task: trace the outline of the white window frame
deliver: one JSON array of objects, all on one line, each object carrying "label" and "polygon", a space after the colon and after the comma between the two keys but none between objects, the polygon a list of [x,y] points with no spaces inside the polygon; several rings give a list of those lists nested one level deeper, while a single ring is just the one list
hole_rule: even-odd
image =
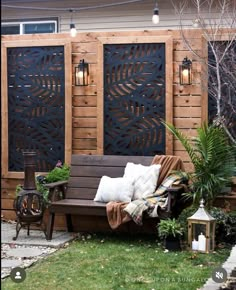
[{"label": "white window frame", "polygon": [[[19,25],[20,29],[20,35],[24,35],[24,25],[27,24],[40,24],[51,23],[55,24],[55,31],[51,32],[46,32],[49,33],[57,33],[58,31],[58,21],[56,20],[36,20],[34,21],[18,21],[6,22],[2,22],[1,24],[2,28],[4,26],[12,26]],[[16,35],[18,35],[17,33]]]}]

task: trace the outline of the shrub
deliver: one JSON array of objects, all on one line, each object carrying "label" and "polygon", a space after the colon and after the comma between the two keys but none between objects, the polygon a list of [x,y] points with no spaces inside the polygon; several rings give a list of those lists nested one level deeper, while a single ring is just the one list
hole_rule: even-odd
[{"label": "shrub", "polygon": [[57,166],[52,170],[45,176],[45,183],[50,183],[64,180],[68,180],[69,179],[70,171],[70,167],[66,164],[65,164],[60,167],[57,167]]},{"label": "shrub", "polygon": [[[58,162],[54,169],[53,169],[46,175],[40,175],[36,176],[36,190],[43,194],[43,196],[45,204],[49,204],[50,202],[48,198],[49,194],[49,191],[45,186],[46,183],[50,183],[54,182],[67,180],[69,179],[70,171],[70,167],[66,164],[62,165],[62,164],[59,160]],[[21,185],[17,185],[16,188],[16,195],[22,190],[23,186]]]},{"label": "shrub", "polygon": [[221,243],[225,242],[230,244],[234,244],[236,240],[236,211],[232,212],[225,212],[223,209],[215,207],[210,210],[210,214],[216,219],[216,243]]},{"label": "shrub", "polygon": [[191,216],[197,211],[197,207],[192,205],[193,206],[190,206],[184,209],[180,214],[177,220],[178,220],[178,221],[183,229],[183,239],[186,240],[187,240],[188,230],[187,218]]}]

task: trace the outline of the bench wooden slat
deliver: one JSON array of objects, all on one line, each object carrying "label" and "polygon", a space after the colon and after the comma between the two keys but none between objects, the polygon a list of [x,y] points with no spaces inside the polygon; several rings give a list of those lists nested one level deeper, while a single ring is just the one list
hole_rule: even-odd
[{"label": "bench wooden slat", "polygon": [[[63,199],[56,202],[57,205],[62,205],[75,207],[79,206],[84,207],[92,206],[98,208],[102,208],[106,207],[106,203],[93,201],[94,200],[86,200],[80,199],[82,200],[76,199]],[[50,210],[54,209],[53,208],[53,203],[52,205]]]},{"label": "bench wooden slat", "polygon": [[106,214],[106,204],[104,203],[100,203],[92,201],[94,200],[89,200],[69,199],[63,199],[65,200],[57,201],[56,205],[54,204],[51,205],[50,212],[52,213],[54,212],[59,213],[81,215],[105,216]]},{"label": "bench wooden slat", "polygon": [[69,186],[71,188],[95,188],[97,189],[100,182],[101,177],[86,177],[76,176],[78,177],[72,176],[74,177],[70,177],[70,181]]},{"label": "bench wooden slat", "polygon": [[116,167],[113,166],[105,167],[101,165],[102,166],[94,166],[90,165],[82,166],[83,165],[77,166],[77,165],[71,167],[71,173],[70,173],[72,177],[80,176],[87,177],[100,177],[104,175],[107,175],[111,177],[122,177],[124,173],[124,166]]},{"label": "bench wooden slat", "polygon": [[100,166],[112,166],[117,167],[121,166],[125,167],[125,166],[127,162],[140,163],[147,166],[152,164],[151,163],[154,157],[146,156],[131,156],[111,155],[73,155],[72,161],[71,162],[71,166],[79,165]]},{"label": "bench wooden slat", "polygon": [[93,200],[96,194],[97,190],[96,188],[70,188],[67,190],[66,197],[68,199],[84,199]]}]

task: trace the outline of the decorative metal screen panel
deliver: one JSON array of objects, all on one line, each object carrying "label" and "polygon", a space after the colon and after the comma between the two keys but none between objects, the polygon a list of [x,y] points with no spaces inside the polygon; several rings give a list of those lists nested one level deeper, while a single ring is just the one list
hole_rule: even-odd
[{"label": "decorative metal screen panel", "polygon": [[54,167],[59,159],[64,163],[65,123],[65,85],[64,62],[64,46],[47,46],[45,47],[29,47],[7,48],[8,90],[8,129],[9,163],[8,165],[9,171],[23,171],[23,160],[22,151],[27,150],[33,150],[37,152],[37,171],[49,171]]},{"label": "decorative metal screen panel", "polygon": [[[220,64],[220,71],[221,84],[220,88],[221,98],[220,104],[221,110],[221,118],[224,119],[225,124],[232,135],[236,139],[236,99],[235,95],[236,89],[236,84],[235,80],[236,76],[236,41],[233,41],[225,56],[223,60]],[[208,73],[209,77],[208,84],[208,118],[210,123],[217,117],[217,104],[216,97],[219,92],[217,85],[217,76],[215,66],[216,68],[216,63],[214,55],[211,49],[210,45],[208,45],[208,54],[209,68]],[[218,56],[219,58],[225,53],[225,49],[227,42],[221,41],[217,41],[213,43]]]},{"label": "decorative metal screen panel", "polygon": [[104,46],[104,154],[123,155],[137,155],[152,156],[156,154],[165,154],[165,129],[160,120],[165,118],[165,43],[146,43],[144,44],[113,44]]}]

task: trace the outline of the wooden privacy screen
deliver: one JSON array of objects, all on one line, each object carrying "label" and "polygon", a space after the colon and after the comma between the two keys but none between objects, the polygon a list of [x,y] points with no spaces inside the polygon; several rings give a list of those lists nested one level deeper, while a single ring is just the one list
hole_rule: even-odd
[{"label": "wooden privacy screen", "polygon": [[128,155],[138,155],[173,154],[172,136],[167,132],[161,122],[161,118],[172,123],[173,113],[173,107],[172,84],[173,77],[172,54],[172,37],[161,37],[124,37],[98,38],[100,42],[98,49],[99,56],[98,63],[100,69],[98,83],[103,84],[101,86],[102,90],[98,92],[98,133],[97,137],[99,154]]},{"label": "wooden privacy screen", "polygon": [[[66,162],[66,149],[70,140],[67,140],[66,123],[66,103],[67,105],[66,97],[67,95],[65,87],[66,80],[65,71],[65,49],[64,45],[45,46],[30,46],[6,47],[7,67],[7,107],[6,122],[7,138],[5,142],[8,151],[7,172],[22,172],[24,168],[22,152],[28,150],[36,151],[37,155],[36,162],[37,166],[36,171],[41,172],[46,172],[54,168],[58,160]],[[69,108],[69,113],[71,118],[71,108]]]},{"label": "wooden privacy screen", "polygon": [[109,155],[139,155],[152,156],[156,154],[165,154],[165,127],[160,123],[161,119],[165,120],[165,43],[150,43],[136,44],[112,44],[104,46],[104,146],[104,154]]}]

